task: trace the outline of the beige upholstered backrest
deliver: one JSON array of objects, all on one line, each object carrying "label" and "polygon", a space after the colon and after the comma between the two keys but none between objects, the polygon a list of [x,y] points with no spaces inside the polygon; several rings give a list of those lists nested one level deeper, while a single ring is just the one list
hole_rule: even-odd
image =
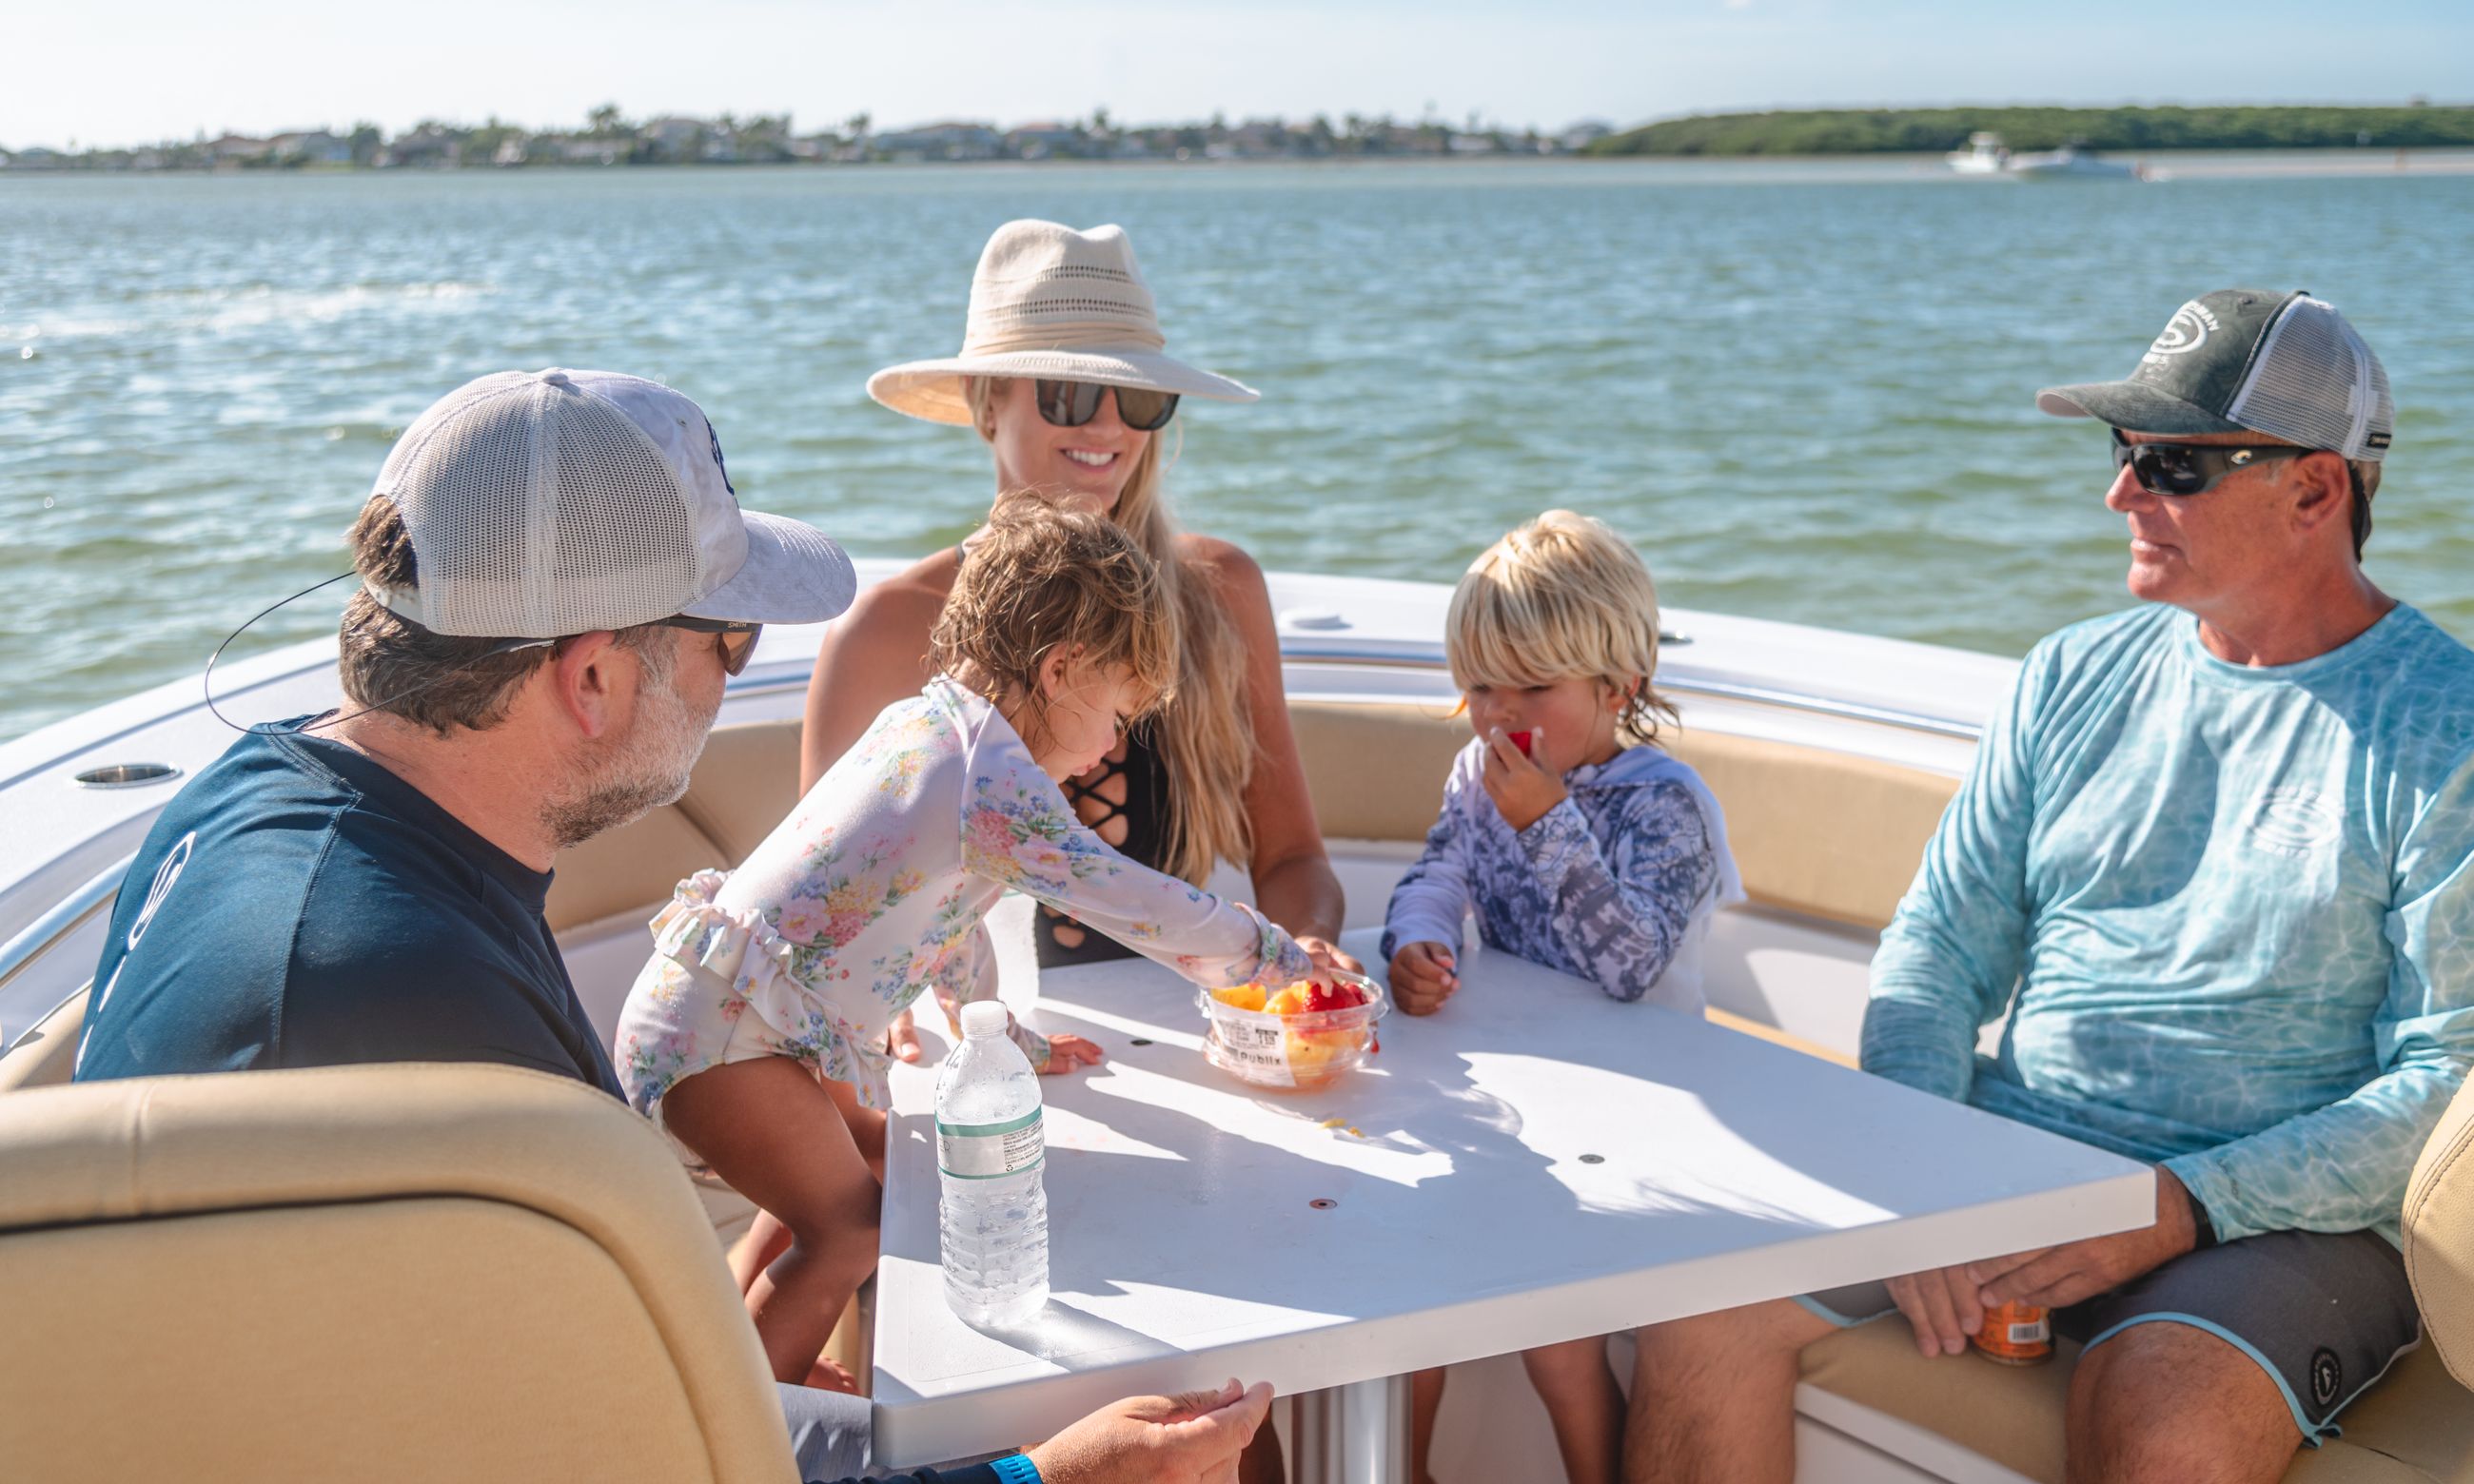
[{"label": "beige upholstered backrest", "polygon": [[599,921],[667,900],[679,878],[698,869],[737,866],[788,813],[798,798],[800,723],[789,720],[737,725],[715,729],[693,772],[686,797],[633,823],[560,854],[546,913],[554,931]]},{"label": "beige upholstered backrest", "polygon": [[93,1480],[452,1479],[464,1484],[571,1479],[785,1483],[795,1475],[773,1385],[718,1251],[674,1156],[647,1124],[598,1091],[561,1078],[500,1067],[400,1065],[124,1081],[22,1090],[0,1097],[0,1475],[62,1484]]},{"label": "beige upholstered backrest", "polygon": [[[1758,903],[1873,929],[1886,924],[1956,783],[1943,776],[1814,749],[1685,729],[1671,738],[1671,751],[1701,772],[1726,809],[1731,840],[1750,896]],[[716,730],[682,801],[561,856],[548,910],[556,929],[650,908],[689,871],[740,862],[796,802],[799,723],[782,720]],[[1433,823],[1451,760],[1469,736],[1466,722],[1442,706],[1298,701],[1292,718],[1322,832],[1335,839],[1419,841]]]},{"label": "beige upholstered backrest", "polygon": [[28,1088],[67,1084],[73,1072],[77,1041],[82,1032],[91,988],[80,992],[18,1036],[0,1057],[0,1094]]},{"label": "beige upholstered backrest", "polygon": [[2432,1345],[2460,1382],[2474,1388],[2474,1082],[2459,1090],[2422,1152],[2410,1182],[2403,1211],[2404,1257]]},{"label": "beige upholstered backrest", "polygon": [[[1915,873],[1923,850],[1956,785],[1951,778],[1815,749],[1686,729],[1665,739],[1670,751],[1701,773],[1725,809],[1730,838],[1749,895],[1755,902],[1866,927],[1885,925]],[[1443,706],[1298,702],[1291,710],[1322,830],[1331,837],[1419,841],[1434,821],[1451,760],[1470,738],[1467,723]]]}]

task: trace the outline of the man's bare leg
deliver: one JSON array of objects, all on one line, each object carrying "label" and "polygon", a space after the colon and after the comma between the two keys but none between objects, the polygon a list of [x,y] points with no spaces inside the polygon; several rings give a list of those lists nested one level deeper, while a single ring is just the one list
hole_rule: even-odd
[{"label": "man's bare leg", "polygon": [[1790,1300],[1780,1300],[1641,1328],[1637,1333],[1637,1354],[1626,1424],[1624,1463],[1627,1484],[1790,1484],[1794,1471],[1793,1402],[1801,1350],[1833,1331],[1834,1326]]},{"label": "man's bare leg", "polygon": [[2183,1324],[2157,1320],[2123,1330],[2083,1356],[2073,1377],[2066,1424],[2067,1475],[2073,1484],[2271,1484],[2285,1474],[2302,1439],[2278,1385],[2252,1359],[2215,1335]]}]

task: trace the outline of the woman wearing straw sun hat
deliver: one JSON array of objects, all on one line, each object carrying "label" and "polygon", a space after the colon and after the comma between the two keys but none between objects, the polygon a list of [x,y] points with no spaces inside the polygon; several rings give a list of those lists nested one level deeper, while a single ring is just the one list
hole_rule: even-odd
[{"label": "woman wearing straw sun hat", "polygon": [[[1153,302],[1123,229],[1107,225],[1084,232],[1043,221],[1016,220],[997,228],[973,278],[963,347],[958,356],[894,365],[869,378],[868,393],[889,409],[926,420],[974,428],[992,449],[998,492],[1030,487],[1107,514],[1176,577],[1185,636],[1177,698],[1161,717],[1066,790],[1083,819],[1127,855],[1198,883],[1224,858],[1249,867],[1257,906],[1319,954],[1355,969],[1330,943],[1342,924],[1344,898],[1321,841],[1286,708],[1273,611],[1260,567],[1232,542],[1178,532],[1162,499],[1162,437],[1182,396],[1250,403],[1253,389],[1168,356]],[[941,551],[864,592],[824,640],[807,697],[801,786],[812,786],[886,705],[914,693],[925,680],[929,634],[960,567],[959,548]],[[1042,916],[1037,930],[1042,963],[1074,962],[1123,951],[1063,919]],[[1100,1055],[1089,1043],[1061,1037],[1050,1055],[1056,1071]]]}]

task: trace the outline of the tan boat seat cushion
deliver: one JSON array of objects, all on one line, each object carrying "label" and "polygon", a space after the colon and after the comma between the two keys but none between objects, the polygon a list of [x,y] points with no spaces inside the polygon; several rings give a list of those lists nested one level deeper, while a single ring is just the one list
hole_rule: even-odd
[{"label": "tan boat seat cushion", "polygon": [[[1918,1354],[1904,1320],[1894,1316],[1839,1332],[1806,1350],[1802,1360],[1804,1383],[1932,1432],[2040,1484],[2063,1484],[2064,1408],[2077,1346],[2057,1341],[2055,1360],[2040,1367],[2011,1368],[1968,1355],[1927,1360]],[[2474,1480],[2474,1398],[2455,1384],[2427,1344],[2401,1360],[2390,1374],[2341,1416],[2342,1437],[2299,1451],[2286,1477],[2290,1484],[2467,1483]]]},{"label": "tan boat seat cushion", "polygon": [[0,1057],[0,1094],[35,1087],[63,1085],[71,1080],[78,1039],[81,1033],[91,990],[80,992],[22,1033]]},{"label": "tan boat seat cushion", "polygon": [[2403,1212],[2405,1259],[2431,1347],[2460,1381],[2474,1386],[2474,1084],[2460,1089],[2423,1151],[2410,1183]]},{"label": "tan boat seat cushion", "polygon": [[454,1479],[460,1484],[536,1484],[545,1479],[788,1482],[795,1476],[774,1387],[704,1215],[668,1148],[645,1122],[596,1090],[561,1078],[496,1066],[397,1065],[110,1082],[23,1090],[0,1100],[0,1291],[9,1295],[8,1332],[42,1341],[0,1346],[0,1474],[62,1484],[129,1480]]},{"label": "tan boat seat cushion", "polygon": [[[1721,801],[1748,894],[1758,903],[1870,928],[1886,924],[1956,783],[1944,776],[1815,749],[1685,730],[1671,737],[1674,753],[1699,770]],[[788,720],[716,729],[681,802],[561,855],[547,909],[558,930],[648,908],[667,898],[678,879],[694,870],[740,862],[796,802],[799,723]],[[1469,738],[1466,722],[1443,706],[1298,701],[1291,713],[1322,830],[1332,838],[1417,842],[1434,822],[1451,760]]]},{"label": "tan boat seat cushion", "polygon": [[[1885,925],[1914,875],[1922,851],[1956,785],[1955,778],[1816,749],[1685,729],[1666,738],[1670,752],[1698,770],[1719,800],[1748,895],[1758,903],[1871,928]],[[1434,822],[1450,763],[1471,736],[1466,720],[1443,706],[1299,702],[1291,710],[1322,832],[1337,838],[1420,841]]]}]

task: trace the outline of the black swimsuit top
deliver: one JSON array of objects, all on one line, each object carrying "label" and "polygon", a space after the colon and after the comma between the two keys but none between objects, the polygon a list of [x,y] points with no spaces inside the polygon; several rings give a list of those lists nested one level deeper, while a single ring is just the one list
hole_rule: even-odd
[{"label": "black swimsuit top", "polygon": [[[1088,774],[1063,781],[1061,789],[1080,819],[1119,853],[1152,869],[1163,869],[1168,785],[1165,765],[1141,732],[1128,733],[1122,758],[1107,759]],[[1038,909],[1034,935],[1039,965],[1046,967],[1089,963],[1133,956],[1132,951],[1103,933],[1081,926],[1043,904]],[[1123,778],[1123,803],[1109,797],[1111,779]],[[1123,822],[1122,840],[1111,826]]]}]

